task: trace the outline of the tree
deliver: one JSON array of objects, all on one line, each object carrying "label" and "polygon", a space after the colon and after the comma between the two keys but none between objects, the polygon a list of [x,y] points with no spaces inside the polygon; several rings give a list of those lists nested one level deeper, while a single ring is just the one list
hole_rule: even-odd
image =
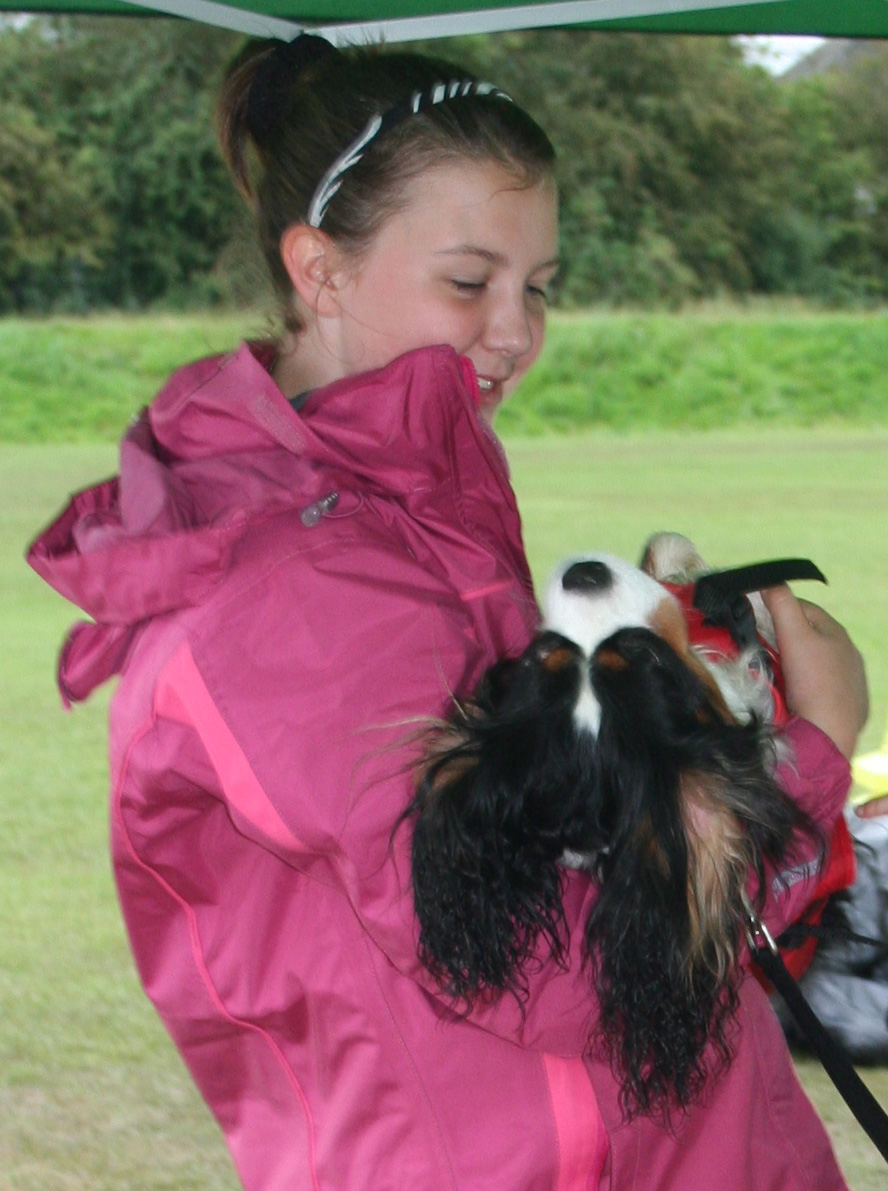
[{"label": "tree", "polygon": [[[519,33],[427,43],[417,48],[461,63],[508,90],[548,130],[558,149],[564,267],[556,297],[564,304],[671,303],[715,294],[792,293],[834,302],[879,298],[888,290],[888,50],[865,58],[847,73],[786,84],[747,64],[729,39],[607,34],[574,29]],[[0,248],[0,310],[196,302],[237,291],[238,275],[248,296],[262,291],[257,254],[243,250],[245,217],[214,144],[212,109],[223,68],[242,42],[238,36],[185,21],[153,18],[58,18],[0,30]]]},{"label": "tree", "polygon": [[[212,104],[222,70],[239,38],[185,21],[71,18],[49,22],[36,20],[23,29],[0,33],[0,99],[26,113],[39,134],[33,142],[32,184],[19,172],[16,207],[30,208],[38,177],[51,177],[60,230],[68,235],[66,259],[79,265],[67,276],[30,265],[30,305],[70,303],[78,291],[87,303],[138,306],[160,299],[188,295],[210,272],[236,226],[237,202],[214,143]],[[17,307],[22,291],[3,288],[0,302]]]}]

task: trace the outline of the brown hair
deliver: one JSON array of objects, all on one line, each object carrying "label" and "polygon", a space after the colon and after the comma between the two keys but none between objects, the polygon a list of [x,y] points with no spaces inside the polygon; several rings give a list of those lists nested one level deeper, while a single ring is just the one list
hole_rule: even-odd
[{"label": "brown hair", "polygon": [[[305,220],[315,187],[336,158],[362,133],[371,118],[407,101],[414,91],[426,92],[440,82],[474,77],[446,62],[417,54],[365,47],[339,51],[322,38],[303,34],[293,42],[251,41],[230,66],[220,94],[217,113],[220,144],[236,184],[253,209],[262,250],[278,294],[288,303],[292,289],[280,256],[280,238],[287,226]],[[323,228],[344,252],[357,255],[365,250],[386,218],[403,205],[405,184],[432,165],[459,158],[499,164],[526,186],[554,173],[554,149],[543,131],[516,103],[490,95],[476,94],[422,109],[371,142],[358,165],[346,172],[324,218]]]}]

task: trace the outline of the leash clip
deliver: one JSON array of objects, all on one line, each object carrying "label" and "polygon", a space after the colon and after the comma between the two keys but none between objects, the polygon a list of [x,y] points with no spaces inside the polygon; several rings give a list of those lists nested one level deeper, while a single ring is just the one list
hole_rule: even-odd
[{"label": "leash clip", "polygon": [[746,893],[743,893],[743,902],[746,915],[746,935],[749,945],[753,952],[768,950],[775,956],[779,955],[778,947],[772,935],[753,907]]}]

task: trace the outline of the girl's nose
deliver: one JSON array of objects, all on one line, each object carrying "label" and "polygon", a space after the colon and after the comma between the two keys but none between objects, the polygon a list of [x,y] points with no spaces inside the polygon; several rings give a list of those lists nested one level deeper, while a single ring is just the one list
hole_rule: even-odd
[{"label": "girl's nose", "polygon": [[492,313],[488,324],[487,345],[489,349],[517,357],[524,355],[532,348],[534,340],[530,317],[522,296],[520,302],[513,299],[500,302]]}]

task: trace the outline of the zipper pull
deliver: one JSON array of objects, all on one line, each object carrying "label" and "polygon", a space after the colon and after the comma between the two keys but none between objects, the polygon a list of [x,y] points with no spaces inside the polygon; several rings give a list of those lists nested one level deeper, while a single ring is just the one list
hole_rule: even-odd
[{"label": "zipper pull", "polygon": [[339,493],[334,491],[305,508],[300,515],[301,522],[307,529],[315,526],[321,521],[322,517],[332,511],[339,502]]}]

